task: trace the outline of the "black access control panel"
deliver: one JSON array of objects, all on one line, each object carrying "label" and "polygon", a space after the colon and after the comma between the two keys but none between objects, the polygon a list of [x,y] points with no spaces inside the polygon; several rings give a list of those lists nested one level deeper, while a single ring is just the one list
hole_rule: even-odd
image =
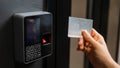
[{"label": "black access control panel", "polygon": [[53,46],[52,41],[53,43],[52,39],[53,35],[52,29],[53,31],[52,26],[52,14],[48,12],[42,11],[34,11],[36,12],[31,12],[19,13],[15,13],[14,16],[14,27],[15,31],[14,29],[15,35],[15,60],[18,62],[26,64],[33,62],[39,59],[43,59],[42,58],[50,56],[52,53],[52,44]]}]

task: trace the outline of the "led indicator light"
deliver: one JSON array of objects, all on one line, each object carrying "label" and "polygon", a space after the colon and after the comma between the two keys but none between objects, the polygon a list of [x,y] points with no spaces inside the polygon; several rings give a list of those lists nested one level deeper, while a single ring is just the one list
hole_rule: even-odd
[{"label": "led indicator light", "polygon": [[47,42],[43,37],[42,42],[44,44]]}]

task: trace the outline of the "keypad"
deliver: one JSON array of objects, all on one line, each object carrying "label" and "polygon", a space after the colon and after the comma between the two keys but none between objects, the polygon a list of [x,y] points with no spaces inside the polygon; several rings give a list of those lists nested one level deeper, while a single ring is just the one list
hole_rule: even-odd
[{"label": "keypad", "polygon": [[40,44],[34,44],[36,45],[26,46],[26,53],[25,51],[26,55],[25,54],[26,57],[26,59],[25,57],[26,61],[30,61],[35,59],[41,57],[41,48]]}]

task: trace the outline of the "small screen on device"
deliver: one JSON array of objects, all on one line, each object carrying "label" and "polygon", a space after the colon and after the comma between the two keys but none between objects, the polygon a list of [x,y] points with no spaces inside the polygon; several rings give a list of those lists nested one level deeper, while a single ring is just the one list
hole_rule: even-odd
[{"label": "small screen on device", "polygon": [[26,45],[30,45],[40,43],[40,18],[38,17],[39,18],[33,17],[26,17],[25,20],[24,27],[25,31],[24,29],[25,33],[25,43]]}]

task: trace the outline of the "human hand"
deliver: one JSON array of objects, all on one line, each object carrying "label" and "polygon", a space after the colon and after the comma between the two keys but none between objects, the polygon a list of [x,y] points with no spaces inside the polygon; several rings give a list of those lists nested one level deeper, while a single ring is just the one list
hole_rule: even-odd
[{"label": "human hand", "polygon": [[82,35],[83,37],[79,39],[78,46],[78,50],[85,52],[88,58],[95,68],[118,68],[119,65],[116,63],[115,62],[112,58],[108,50],[105,42],[103,36],[102,38],[102,34],[101,36],[95,29],[92,29],[91,32],[91,34],[90,34],[85,30],[82,31]]}]

